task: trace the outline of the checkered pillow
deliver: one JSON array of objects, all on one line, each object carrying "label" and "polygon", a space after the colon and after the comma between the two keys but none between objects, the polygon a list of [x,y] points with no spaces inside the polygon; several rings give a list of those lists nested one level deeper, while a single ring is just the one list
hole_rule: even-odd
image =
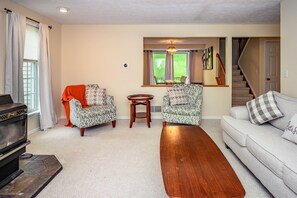
[{"label": "checkered pillow", "polygon": [[89,84],[91,85],[86,85],[86,98],[88,105],[105,105],[106,101],[106,89],[100,89],[98,85],[96,84]]},{"label": "checkered pillow", "polygon": [[187,96],[185,92],[183,87],[170,87],[172,88],[167,88],[168,96],[169,94],[170,105],[179,105],[186,104],[188,103],[187,98]]},{"label": "checkered pillow", "polygon": [[272,91],[270,91],[246,103],[247,108],[249,113],[250,121],[254,124],[262,124],[269,121],[283,116],[282,112],[280,112],[279,108],[278,108],[275,100]]}]

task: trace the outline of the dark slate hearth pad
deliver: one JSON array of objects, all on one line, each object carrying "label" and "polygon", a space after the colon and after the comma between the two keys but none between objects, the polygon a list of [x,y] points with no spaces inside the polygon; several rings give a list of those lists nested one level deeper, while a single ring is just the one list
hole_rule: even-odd
[{"label": "dark slate hearth pad", "polygon": [[20,167],[24,172],[15,179],[1,189],[0,190],[0,197],[15,197],[13,196],[22,197],[35,197],[54,177],[62,170],[62,166],[54,155],[35,155],[28,159],[24,159],[19,161],[20,163]]}]

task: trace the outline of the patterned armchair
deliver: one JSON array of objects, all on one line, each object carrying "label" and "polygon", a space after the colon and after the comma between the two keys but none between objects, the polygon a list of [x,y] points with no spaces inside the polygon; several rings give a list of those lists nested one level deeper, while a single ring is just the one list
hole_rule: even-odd
[{"label": "patterned armchair", "polygon": [[185,84],[183,85],[174,85],[174,87],[183,87],[187,98],[187,104],[181,105],[170,105],[170,100],[168,95],[164,96],[163,99],[162,113],[163,119],[163,126],[167,126],[166,125],[167,122],[172,123],[187,124],[192,125],[199,125],[201,122],[201,117],[200,117],[202,101],[202,93],[203,87],[200,85],[192,85]]},{"label": "patterned armchair", "polygon": [[81,136],[84,136],[84,129],[93,126],[104,123],[112,122],[113,129],[115,127],[116,123],[116,107],[114,104],[114,100],[113,96],[106,95],[106,105],[98,106],[91,106],[87,108],[82,108],[82,106],[79,100],[75,99],[74,98],[70,100],[70,120],[72,124],[78,126],[76,127],[80,128],[80,132]]}]

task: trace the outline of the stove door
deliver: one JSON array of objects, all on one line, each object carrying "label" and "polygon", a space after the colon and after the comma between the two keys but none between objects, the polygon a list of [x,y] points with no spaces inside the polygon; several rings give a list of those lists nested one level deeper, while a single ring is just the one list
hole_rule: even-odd
[{"label": "stove door", "polygon": [[25,114],[26,115],[21,115],[4,121],[0,122],[0,154],[2,154],[21,143],[26,142],[27,138],[27,115]]}]

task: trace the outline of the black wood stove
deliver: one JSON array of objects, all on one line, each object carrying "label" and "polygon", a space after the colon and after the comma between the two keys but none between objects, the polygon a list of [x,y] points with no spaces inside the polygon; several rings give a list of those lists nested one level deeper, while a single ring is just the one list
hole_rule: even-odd
[{"label": "black wood stove", "polygon": [[27,140],[27,106],[23,104],[19,103],[14,103],[9,95],[0,95],[0,189],[4,186],[23,172],[23,171],[19,169],[19,156],[26,151],[26,146],[31,142]]}]

